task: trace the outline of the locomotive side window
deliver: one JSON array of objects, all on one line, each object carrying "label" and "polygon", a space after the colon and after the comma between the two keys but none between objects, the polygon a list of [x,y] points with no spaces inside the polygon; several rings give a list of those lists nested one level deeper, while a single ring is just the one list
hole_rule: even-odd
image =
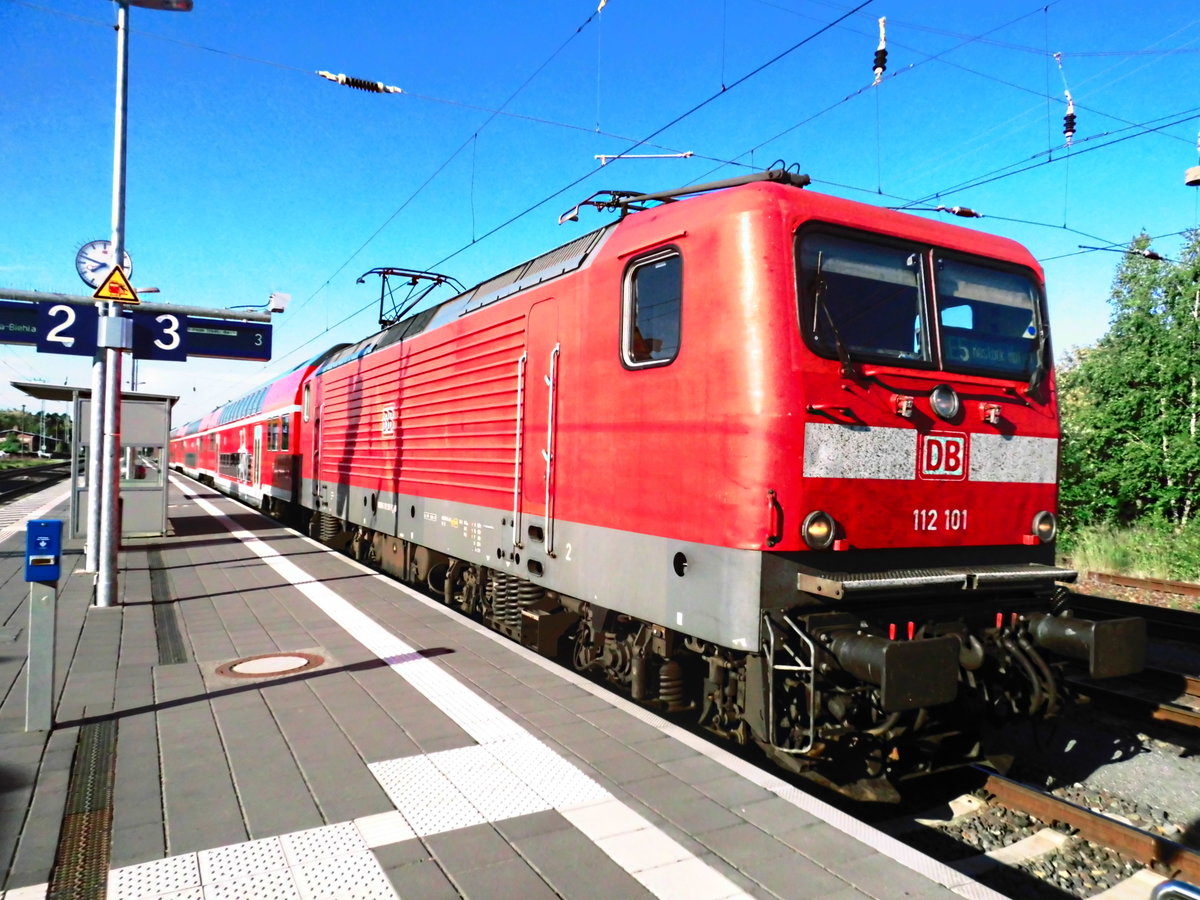
[{"label": "locomotive side window", "polygon": [[1040,296],[1036,283],[1022,273],[991,268],[955,259],[938,258],[936,271],[938,316],[942,331],[944,364],[946,368],[980,371],[1025,379],[1035,370],[1040,347],[1037,313]]},{"label": "locomotive side window", "polygon": [[311,397],[311,384],[305,384],[303,391],[302,406],[302,417],[304,422],[310,421]]},{"label": "locomotive side window", "polygon": [[930,328],[922,327],[924,286],[922,255],[918,250],[820,233],[809,233],[800,237],[798,251],[801,302],[810,340],[830,355],[930,361],[931,355],[929,340]]},{"label": "locomotive side window", "polygon": [[682,301],[682,260],[677,251],[670,250],[636,261],[627,273],[624,288],[622,353],[625,365],[638,367],[666,364],[673,360],[679,351]]}]

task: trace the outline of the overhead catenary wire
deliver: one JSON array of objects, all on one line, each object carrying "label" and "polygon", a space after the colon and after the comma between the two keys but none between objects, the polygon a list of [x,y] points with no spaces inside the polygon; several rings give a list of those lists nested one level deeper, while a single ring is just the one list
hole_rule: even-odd
[{"label": "overhead catenary wire", "polygon": [[[508,97],[499,108],[491,112],[481,125],[447,157],[365,241],[311,294],[299,304],[294,312],[298,312],[325,290],[335,277],[342,271],[409,205],[422,193],[427,186],[459,156],[468,145],[473,145],[479,133],[500,115],[502,110],[512,102],[587,26],[598,17],[607,0],[603,1],[557,48],[544,59]],[[327,326],[324,333],[337,326]],[[302,347],[312,342],[310,338]],[[353,316],[363,311],[359,309]],[[289,321],[297,321],[293,316]]]},{"label": "overhead catenary wire", "polygon": [[[1083,255],[1101,250],[1115,249],[1129,246],[1130,240],[1120,242],[1112,242],[1108,246],[1096,248],[1087,248],[1064,254],[1039,258],[1039,262],[1048,262]],[[1175,231],[1148,237],[1151,242],[1188,234],[1192,230],[1187,228]]]},{"label": "overhead catenary wire", "polygon": [[[447,101],[441,98],[421,96],[422,95],[415,95],[406,90],[407,91],[402,92],[411,97],[416,97],[434,102],[445,103],[449,103],[466,108],[478,109],[482,109],[482,107],[477,107],[466,104],[457,103],[454,101]],[[521,118],[533,121],[539,121],[535,117],[527,116],[523,116],[511,113],[506,110],[498,110],[494,111],[497,115],[512,116],[515,118]],[[210,47],[200,47],[203,49],[208,50],[213,52],[224,53],[229,56],[244,59],[252,59],[251,57],[247,57],[237,54],[230,54],[220,50],[216,50]],[[472,238],[470,246],[483,239],[486,235],[477,237],[475,233],[475,228],[473,223],[472,228]],[[560,127],[577,127],[562,123],[558,123],[547,120],[540,120],[548,124]],[[473,148],[477,143],[479,133],[477,130],[470,138]],[[980,40],[985,43],[990,43],[998,45],[1002,45],[1002,42],[996,41],[989,41],[985,39],[973,38],[971,40]],[[1064,54],[1068,58],[1081,55],[1086,55],[1088,54],[1072,53]],[[294,71],[306,71],[311,72],[311,70],[302,70],[295,67],[279,66],[282,68],[291,68],[296,70]],[[20,5],[28,6],[32,8],[40,8],[30,3],[21,3]],[[862,188],[858,188],[851,186],[844,186],[849,189],[856,190],[867,190]],[[266,60],[252,60],[258,62],[262,62],[268,64],[277,65]],[[1025,168],[1018,171],[1013,171],[1011,174],[1015,175],[1020,173],[1020,171],[1026,171],[1029,169]],[[903,70],[888,77],[894,77],[907,70]],[[1077,144],[1081,144],[1085,140],[1090,140],[1088,139],[1081,139],[1075,142]],[[733,165],[742,165],[742,163],[736,162],[732,162]],[[954,64],[946,60],[942,60],[942,61],[952,65]],[[186,44],[187,42],[176,41],[176,43],[182,43]],[[988,216],[991,218],[1001,218],[1003,217]],[[195,46],[199,47],[200,45],[192,44],[189,46]],[[708,159],[713,159],[713,157],[701,157]],[[474,209],[472,205],[472,217],[474,214]],[[10,0],[10,2],[17,2],[17,0]],[[824,183],[834,184],[834,182],[826,182]],[[390,218],[385,226],[391,222]],[[598,125],[599,118],[597,114],[597,123]],[[621,138],[624,140],[629,140],[629,138]],[[934,31],[937,29],[926,29],[929,30]],[[159,37],[155,35],[149,35],[153,37]],[[290,324],[290,322],[286,322],[283,324]],[[580,130],[587,130],[585,127]],[[1006,174],[1001,177],[1008,177]],[[714,159],[714,161],[721,161],[717,159]],[[1052,227],[1060,227],[1058,226],[1049,226]],[[99,23],[103,25],[107,23]],[[951,33],[949,32],[941,32],[944,33]],[[752,154],[755,151],[751,150]],[[375,82],[378,84],[382,82]],[[439,172],[444,170],[442,168]],[[490,109],[489,112],[493,112]],[[644,146],[647,144],[641,144]],[[602,9],[603,4],[601,4]]]},{"label": "overhead catenary wire", "polygon": [[[1044,166],[1053,164],[1068,158],[1064,156],[1042,158],[1045,154],[1040,153],[1031,158],[1039,161],[1026,164],[1016,163],[977,178],[925,196],[911,202],[917,205],[937,200],[946,195],[973,189]],[[1164,118],[1171,119],[1152,129],[1146,126],[1164,120],[1160,119],[1132,127],[1142,129],[1133,134],[1126,134],[1108,141],[1079,149],[1079,141],[1075,142],[1074,154],[1079,155],[1101,149],[1105,149],[1128,140],[1146,136],[1168,128],[1200,119],[1200,107]]]},{"label": "overhead catenary wire", "polygon": [[[930,62],[941,62],[986,78],[992,77],[944,59],[950,54],[993,33],[1010,27],[1065,0],[1050,0],[1050,2],[990,29],[981,36],[966,36],[963,41],[936,54],[927,54],[893,41],[893,45],[922,54],[924,58],[909,64],[881,80],[888,81],[909,73]],[[710,179],[713,174],[728,164],[745,166],[735,160],[748,156],[752,157],[756,151],[811,123],[870,90],[876,85],[872,81],[829,105],[735,156],[733,161],[725,162],[696,177],[692,183],[702,182]],[[758,1],[795,15],[800,15],[793,10],[760,0]],[[884,195],[878,185],[873,193]],[[992,78],[1002,84],[1011,84],[1005,80]],[[849,29],[861,34],[857,29]],[[1036,90],[1031,93],[1041,95]],[[846,28],[844,24],[839,23],[841,27]]]},{"label": "overhead catenary wire", "polygon": [[[856,13],[871,4],[874,0],[863,0],[858,5],[824,25],[735,80],[732,84],[709,96],[622,151],[626,154],[649,143],[655,137],[707,106],[715,100],[769,68]],[[594,170],[589,170],[441,259],[426,267],[430,270],[437,270],[446,262],[478,243],[490,237],[575,187],[594,174]],[[371,301],[302,343],[272,362],[279,362],[294,355],[330,331],[346,323],[375,304]],[[411,197],[355,252],[354,257],[412,200]],[[334,276],[330,276],[318,291],[322,290]],[[337,271],[349,264],[349,258]]]}]

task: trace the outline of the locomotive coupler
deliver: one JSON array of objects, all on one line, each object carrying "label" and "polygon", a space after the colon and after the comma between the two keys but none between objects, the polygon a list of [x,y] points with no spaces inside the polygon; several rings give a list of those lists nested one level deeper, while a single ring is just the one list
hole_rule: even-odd
[{"label": "locomotive coupler", "polygon": [[1135,674],[1144,668],[1146,637],[1145,619],[1138,617],[1104,620],[1088,620],[1065,616],[1036,613],[1027,617],[1030,635],[1038,646],[1068,658],[1086,661],[1091,678],[1109,678]]},{"label": "locomotive coupler", "polygon": [[957,697],[960,643],[958,637],[948,636],[906,641],[895,641],[876,635],[840,631],[832,634],[828,648],[843,669],[863,681],[880,687],[880,703],[883,710],[893,712],[939,705],[953,701]]}]

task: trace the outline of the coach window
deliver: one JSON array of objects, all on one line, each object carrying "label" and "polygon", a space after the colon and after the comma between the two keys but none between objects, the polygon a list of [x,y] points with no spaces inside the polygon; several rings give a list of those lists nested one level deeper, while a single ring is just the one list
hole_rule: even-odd
[{"label": "coach window", "polygon": [[289,418],[285,416],[280,419],[280,437],[279,450],[285,452],[289,451]]},{"label": "coach window", "polygon": [[311,384],[305,384],[303,392],[302,409],[303,421],[307,422],[310,418],[311,390]]},{"label": "coach window", "polygon": [[682,294],[682,259],[677,250],[669,249],[636,261],[627,272],[624,286],[622,355],[625,366],[641,367],[667,364],[675,358],[680,348]]}]

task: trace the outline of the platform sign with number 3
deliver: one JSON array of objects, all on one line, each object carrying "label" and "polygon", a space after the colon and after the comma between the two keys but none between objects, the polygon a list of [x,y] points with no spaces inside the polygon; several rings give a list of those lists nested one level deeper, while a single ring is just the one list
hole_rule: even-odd
[{"label": "platform sign with number 3", "polygon": [[184,361],[188,358],[186,316],[169,313],[150,313],[139,311],[133,314],[133,356],[139,360]]}]

